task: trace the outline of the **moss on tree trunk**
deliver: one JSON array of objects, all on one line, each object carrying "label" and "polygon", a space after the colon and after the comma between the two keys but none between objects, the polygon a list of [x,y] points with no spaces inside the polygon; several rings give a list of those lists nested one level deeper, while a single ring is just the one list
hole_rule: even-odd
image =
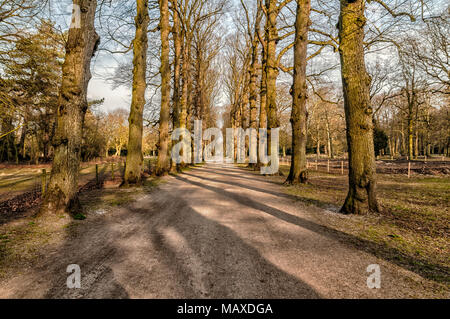
[{"label": "moss on tree trunk", "polygon": [[149,21],[148,4],[148,0],[137,0],[137,14],[135,18],[136,33],[133,45],[133,51],[134,55],[133,64],[133,81],[132,100],[129,118],[129,134],[126,171],[124,177],[124,185],[141,183],[141,177],[143,162],[142,146],[143,132],[143,112],[145,104],[146,79],[148,39],[147,32]]},{"label": "moss on tree trunk", "polygon": [[57,112],[56,130],[52,141],[54,148],[54,155],[51,175],[46,194],[41,207],[41,214],[52,213],[71,212],[79,208],[79,203],[77,197],[80,158],[84,117],[88,107],[87,98],[87,87],[91,77],[90,66],[91,61],[99,42],[99,37],[95,30],[94,24],[97,0],[74,0],[73,3],[81,8],[80,13],[80,23],[79,28],[75,25],[69,29],[65,59],[62,69],[62,82],[59,95],[59,104]]},{"label": "moss on tree trunk", "polygon": [[308,35],[310,20],[310,0],[297,0],[297,6],[296,21],[295,25],[296,31],[295,35],[294,56],[294,76],[292,90],[293,101],[291,114],[292,136],[292,158],[290,172],[286,182],[292,184],[306,182],[307,178],[306,155],[307,131],[307,113],[306,109],[307,95],[307,84],[306,73],[307,57]]},{"label": "moss on tree trunk", "polygon": [[161,42],[162,46],[161,51],[161,67],[160,71],[161,75],[161,104],[159,130],[159,146],[158,159],[155,173],[159,176],[166,174],[170,169],[169,144],[169,131],[170,109],[170,91],[171,93],[170,82],[171,74],[169,56],[170,52],[169,41],[170,26],[169,25],[169,17],[168,0],[160,0],[160,20]]},{"label": "moss on tree trunk", "polygon": [[372,110],[370,103],[370,87],[371,79],[366,70],[363,43],[366,19],[364,15],[364,0],[349,1],[341,0],[341,9],[339,23],[339,36],[340,44],[339,48],[341,63],[341,70],[344,93],[345,112],[347,125],[347,140],[349,156],[349,191],[341,212],[349,214],[361,214],[367,201],[369,210],[379,211],[376,192],[375,152],[374,154]]}]

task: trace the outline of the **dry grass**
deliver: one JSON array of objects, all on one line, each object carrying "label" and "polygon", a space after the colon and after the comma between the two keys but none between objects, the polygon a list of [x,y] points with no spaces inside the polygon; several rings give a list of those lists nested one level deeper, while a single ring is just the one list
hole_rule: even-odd
[{"label": "dry grass", "polygon": [[38,259],[44,257],[41,255],[42,247],[56,244],[63,241],[68,227],[76,227],[78,222],[73,220],[67,216],[61,216],[35,217],[33,216],[20,219],[0,226],[0,281],[18,269],[26,269],[34,264]]},{"label": "dry grass", "polygon": [[[67,215],[39,217],[35,216],[39,207],[35,207],[32,211],[27,212],[26,216],[15,219],[0,226],[0,280],[34,265],[40,258],[44,258],[43,253],[48,248],[54,245],[58,245],[63,242],[68,233],[83,225],[83,221],[73,219]],[[145,194],[149,193],[164,180],[148,176],[140,187],[120,188],[121,180],[119,170],[116,164],[115,180],[112,181],[108,170],[111,166],[105,163],[104,167],[100,166],[100,172],[107,177],[101,189],[91,189],[80,194],[80,201],[83,207],[83,213],[88,218],[93,217],[97,214],[106,214],[111,210],[129,204]],[[82,175],[85,181],[95,178],[95,164],[83,170]],[[26,170],[20,169],[21,175],[32,176],[33,170]],[[18,174],[17,170],[11,169],[10,174]],[[6,190],[0,185],[0,193]]]},{"label": "dry grass", "polygon": [[[335,229],[357,237],[363,241],[374,244],[370,249],[383,247],[376,253],[382,257],[395,261],[427,277],[450,287],[450,190],[450,180],[448,176],[427,177],[423,176],[416,176],[409,179],[403,175],[378,175],[378,197],[383,209],[382,214],[376,214],[368,213],[362,216],[351,216],[347,218],[340,218],[340,214],[329,214],[316,216],[325,224],[330,225]],[[303,202],[323,208],[330,211],[337,212],[343,203],[347,192],[347,176],[311,171],[309,183],[305,185],[287,187],[287,192]],[[288,174],[288,167],[283,165],[281,169],[284,174]]]}]

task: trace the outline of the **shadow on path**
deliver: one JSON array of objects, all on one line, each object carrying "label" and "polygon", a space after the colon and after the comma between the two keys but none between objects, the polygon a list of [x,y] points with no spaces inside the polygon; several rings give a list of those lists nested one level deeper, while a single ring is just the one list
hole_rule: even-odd
[{"label": "shadow on path", "polygon": [[[206,185],[202,183],[190,180],[180,176],[174,177],[183,182],[207,189],[221,195],[229,198],[237,202],[242,205],[250,207],[289,223],[296,225],[332,239],[337,240],[344,244],[349,245],[363,251],[368,252],[375,256],[389,261],[431,280],[433,280],[438,275],[446,279],[446,282],[450,282],[450,268],[442,265],[429,263],[427,260],[408,255],[396,249],[374,243],[354,236],[313,222],[308,220],[285,212],[256,201],[246,196],[242,196],[235,193],[226,191],[222,188]],[[419,269],[413,266],[419,263],[426,266]]]}]

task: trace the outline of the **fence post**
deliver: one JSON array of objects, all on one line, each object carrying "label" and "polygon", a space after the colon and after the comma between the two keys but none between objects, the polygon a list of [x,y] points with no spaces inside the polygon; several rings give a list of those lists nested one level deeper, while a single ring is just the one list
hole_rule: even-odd
[{"label": "fence post", "polygon": [[318,160],[316,159],[315,165],[316,167],[316,171],[318,171]]},{"label": "fence post", "polygon": [[46,169],[42,169],[42,184],[41,193],[42,195],[40,196],[44,197],[46,192],[46,184],[47,184],[46,180],[47,172],[46,174]]},{"label": "fence post", "polygon": [[328,160],[327,163],[327,170],[329,174],[330,171],[330,160]]},{"label": "fence post", "polygon": [[344,161],[341,161],[341,174],[344,175]]},{"label": "fence post", "polygon": [[115,178],[114,173],[114,163],[111,163],[111,172],[112,180],[116,179]]}]

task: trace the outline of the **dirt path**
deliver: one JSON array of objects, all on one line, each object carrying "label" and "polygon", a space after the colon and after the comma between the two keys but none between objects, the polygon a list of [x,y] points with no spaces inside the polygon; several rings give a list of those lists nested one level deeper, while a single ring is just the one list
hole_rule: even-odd
[{"label": "dirt path", "polygon": [[[207,165],[174,177],[168,177],[166,182],[128,207],[87,219],[64,243],[48,252],[45,259],[32,269],[0,284],[0,297],[7,298],[203,298],[351,298],[434,297],[427,281],[421,277],[346,244],[345,237],[317,223],[314,216],[317,212],[284,194],[282,187],[259,176],[232,166]],[[68,289],[66,267],[70,264],[77,264],[81,267],[82,289]],[[371,264],[379,264],[381,268],[381,289],[368,289],[366,281],[369,274],[365,269]]]}]

